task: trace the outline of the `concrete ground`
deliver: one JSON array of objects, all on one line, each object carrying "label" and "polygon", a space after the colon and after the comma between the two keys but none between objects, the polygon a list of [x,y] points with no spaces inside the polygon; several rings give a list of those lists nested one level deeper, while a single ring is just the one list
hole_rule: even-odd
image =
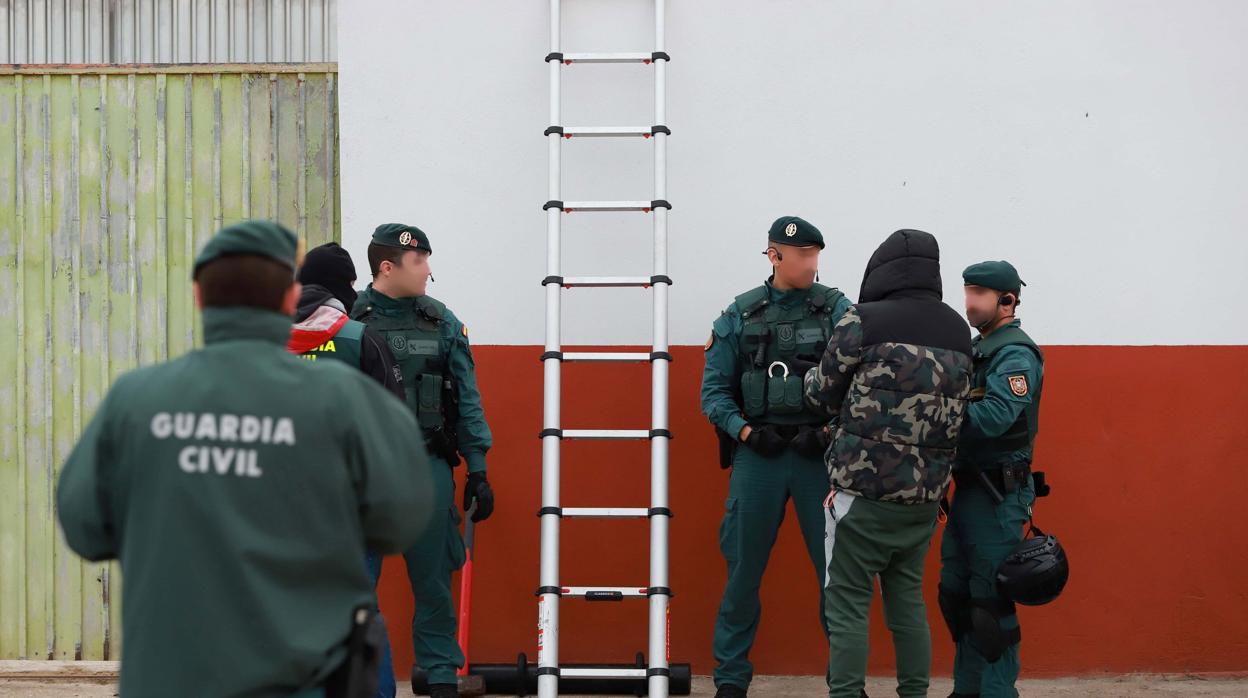
[{"label": "concrete ground", "polygon": [[[1025,698],[1078,697],[1105,698],[1164,697],[1241,698],[1248,695],[1248,678],[1234,679],[1211,679],[1177,676],[1134,675],[1102,678],[1035,679],[1019,682],[1020,695]],[[115,685],[107,683],[78,683],[58,681],[29,681],[0,679],[0,698],[111,698],[116,695]],[[818,696],[825,693],[822,677],[757,677],[749,693],[756,698],[781,698]],[[867,692],[876,698],[895,695],[893,682],[890,678],[876,677],[868,680]],[[708,677],[695,677],[692,696],[704,698],[714,695],[714,689]],[[951,680],[938,678],[933,680],[930,697],[943,698],[951,691]],[[408,684],[400,684],[399,698],[411,695]]]}]

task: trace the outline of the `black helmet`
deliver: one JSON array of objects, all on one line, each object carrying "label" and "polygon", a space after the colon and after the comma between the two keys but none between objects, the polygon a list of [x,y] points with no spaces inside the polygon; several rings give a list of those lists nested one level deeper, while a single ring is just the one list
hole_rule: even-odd
[{"label": "black helmet", "polygon": [[1057,598],[1068,581],[1069,565],[1065,552],[1057,538],[1033,527],[1031,536],[1023,540],[1015,547],[998,568],[996,576],[999,591],[1001,595],[1019,604],[1033,606],[1046,604]]}]

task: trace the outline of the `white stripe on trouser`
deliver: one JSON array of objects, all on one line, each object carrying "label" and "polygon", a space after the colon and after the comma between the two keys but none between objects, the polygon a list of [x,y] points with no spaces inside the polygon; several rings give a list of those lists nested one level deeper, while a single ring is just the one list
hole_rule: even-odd
[{"label": "white stripe on trouser", "polygon": [[[824,502],[825,522],[825,565],[831,564],[835,544],[837,523],[848,514],[857,497],[840,490],[833,490]],[[824,572],[825,582],[825,589],[829,585],[831,580],[826,566]]]}]

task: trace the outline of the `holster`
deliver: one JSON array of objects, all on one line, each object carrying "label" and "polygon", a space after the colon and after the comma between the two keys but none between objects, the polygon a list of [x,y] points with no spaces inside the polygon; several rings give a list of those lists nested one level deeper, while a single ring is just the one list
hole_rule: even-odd
[{"label": "holster", "polygon": [[729,469],[732,465],[736,450],[740,443],[739,440],[718,427],[715,428],[718,445],[719,462],[721,469]]},{"label": "holster", "polygon": [[327,678],[324,686],[326,698],[373,698],[377,691],[380,661],[385,638],[385,628],[380,616],[375,610],[362,606],[353,611],[351,630],[347,640],[348,654],[343,663]]},{"label": "holster", "polygon": [[459,465],[461,461],[458,451],[458,440],[454,432],[444,427],[436,427],[428,431],[426,443],[429,452],[443,459],[453,468]]}]

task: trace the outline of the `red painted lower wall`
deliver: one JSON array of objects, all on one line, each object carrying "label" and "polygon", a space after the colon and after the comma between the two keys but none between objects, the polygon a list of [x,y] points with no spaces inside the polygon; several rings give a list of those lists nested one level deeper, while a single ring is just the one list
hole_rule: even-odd
[{"label": "red painted lower wall", "polygon": [[[1072,579],[1063,597],[1047,607],[1022,609],[1024,672],[1032,676],[1109,672],[1248,671],[1248,550],[1240,514],[1248,484],[1248,347],[1167,347],[1049,346],[1037,467],[1047,471],[1055,493],[1037,505],[1037,522],[1061,538],[1072,560]],[[492,519],[478,528],[471,662],[513,662],[521,650],[535,662],[539,541],[541,391],[540,347],[476,347],[481,388],[496,444],[488,460],[499,504]],[[717,539],[728,475],[717,467],[714,435],[699,410],[701,348],[674,348],[671,406],[672,573],[672,661],[692,663],[696,674],[712,671],[711,631],[725,575]],[[758,674],[822,674],[827,650],[817,622],[817,591],[790,511],[763,584],[763,618],[752,657]],[[563,585],[647,585],[646,521],[566,521],[562,525]],[[603,444],[569,442],[563,448],[563,506],[647,506],[649,462],[646,442]],[[564,428],[648,428],[649,366],[581,365],[564,366]],[[646,645],[644,601],[590,605],[572,599],[562,603],[562,662],[627,662]],[[400,677],[410,672],[412,601],[400,559],[388,559],[380,592]],[[938,542],[928,557],[927,591],[937,675],[951,672],[952,650],[935,604]],[[872,623],[872,673],[889,673],[893,652],[876,597]]]}]

